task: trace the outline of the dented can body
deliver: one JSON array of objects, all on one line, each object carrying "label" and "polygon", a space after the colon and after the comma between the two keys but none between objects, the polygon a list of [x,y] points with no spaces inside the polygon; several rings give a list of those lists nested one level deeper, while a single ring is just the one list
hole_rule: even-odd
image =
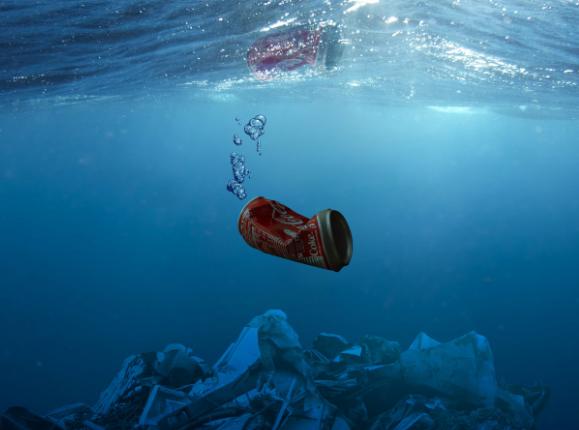
[{"label": "dented can body", "polygon": [[279,202],[261,197],[252,199],[242,210],[238,222],[238,227],[241,235],[249,245],[266,253],[310,265],[335,271],[339,271],[350,262],[353,248],[350,229],[344,217],[337,211],[330,209],[323,210],[310,218],[301,215]]},{"label": "dented can body", "polygon": [[277,73],[292,71],[306,65],[314,65],[317,59],[320,39],[320,31],[311,29],[307,27],[300,27],[261,38],[254,42],[247,54],[247,63],[250,69],[256,78],[263,80],[267,80],[273,78]]},{"label": "dented can body", "polygon": [[323,25],[317,26],[304,25],[268,34],[258,39],[252,44],[247,53],[247,64],[254,77],[260,80],[270,80],[284,73],[295,71],[303,67],[315,67],[321,70],[332,70],[336,68],[343,54],[344,46],[339,26],[327,22]]}]

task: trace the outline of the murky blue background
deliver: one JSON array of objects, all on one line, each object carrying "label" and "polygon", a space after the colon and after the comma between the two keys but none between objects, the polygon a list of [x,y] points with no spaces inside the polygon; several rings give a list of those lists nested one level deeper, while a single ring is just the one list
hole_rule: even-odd
[{"label": "murky blue background", "polygon": [[[1,33],[0,196],[0,409],[19,403],[41,413],[73,401],[93,402],[130,353],[159,349],[169,342],[186,343],[209,362],[217,357],[251,317],[275,306],[284,309],[306,346],[319,331],[337,332],[353,340],[367,333],[400,340],[405,347],[421,329],[443,341],[474,329],[489,338],[494,352],[499,380],[512,383],[543,382],[552,388],[552,400],[541,418],[541,429],[574,428],[579,420],[577,409],[579,372],[579,156],[577,112],[577,4],[570,2],[410,2],[368,5],[347,13],[355,2],[282,4],[215,2],[210,9],[200,3],[85,2],[84,10],[61,1],[42,4],[9,1],[0,7]],[[273,198],[308,216],[328,207],[340,210],[351,224],[355,248],[352,264],[337,274],[270,257],[247,247],[235,229],[242,203],[224,189],[231,174],[229,152],[241,149],[253,174],[246,187],[249,195]],[[344,33],[353,42],[339,70],[329,75],[298,75],[281,82],[256,82],[243,65],[245,49],[267,25],[294,17],[297,23],[311,12],[345,18]],[[232,145],[232,135],[243,131],[233,118],[247,119],[260,112],[268,117],[261,158],[248,138],[240,149]],[[394,15],[399,23],[385,24]]]}]

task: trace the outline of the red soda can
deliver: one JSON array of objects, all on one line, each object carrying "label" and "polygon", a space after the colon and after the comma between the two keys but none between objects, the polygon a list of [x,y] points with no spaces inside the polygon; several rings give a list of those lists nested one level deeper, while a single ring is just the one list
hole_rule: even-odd
[{"label": "red soda can", "polygon": [[264,80],[272,79],[286,72],[291,72],[306,66],[313,67],[328,71],[336,69],[342,57],[345,46],[339,25],[329,23],[325,23],[318,26],[304,25],[280,31],[273,34],[269,34],[256,40],[250,47],[247,53],[247,64],[252,73],[257,79]]},{"label": "red soda can", "polygon": [[309,28],[304,26],[261,38],[254,42],[247,54],[247,63],[254,76],[263,80],[271,79],[276,73],[292,71],[306,65],[315,65],[318,54],[321,30]]},{"label": "red soda can", "polygon": [[346,220],[340,212],[330,209],[322,210],[311,218],[299,214],[279,202],[261,197],[256,197],[244,206],[238,220],[238,227],[241,235],[249,245],[266,253],[310,265],[338,272],[350,262],[353,250],[352,235]]}]

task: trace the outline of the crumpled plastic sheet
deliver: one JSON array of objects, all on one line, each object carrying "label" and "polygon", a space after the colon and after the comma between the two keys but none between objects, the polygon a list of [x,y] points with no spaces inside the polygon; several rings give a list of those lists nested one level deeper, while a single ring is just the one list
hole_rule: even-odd
[{"label": "crumpled plastic sheet", "polygon": [[483,407],[492,407],[495,401],[497,390],[493,356],[488,340],[474,331],[463,336],[446,343],[442,343],[435,341],[424,334],[420,334],[407,351],[401,354],[400,359],[406,382],[411,386],[419,390],[428,389],[445,396],[459,398],[469,405]]}]

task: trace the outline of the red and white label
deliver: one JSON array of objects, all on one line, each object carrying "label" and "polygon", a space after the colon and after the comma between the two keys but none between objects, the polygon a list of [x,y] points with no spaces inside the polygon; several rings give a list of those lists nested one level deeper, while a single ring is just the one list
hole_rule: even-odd
[{"label": "red and white label", "polygon": [[317,215],[309,219],[299,214],[282,204],[276,201],[258,197],[247,204],[240,215],[238,228],[241,234],[247,243],[251,246],[267,253],[311,265],[324,268],[328,267],[324,254]]}]

